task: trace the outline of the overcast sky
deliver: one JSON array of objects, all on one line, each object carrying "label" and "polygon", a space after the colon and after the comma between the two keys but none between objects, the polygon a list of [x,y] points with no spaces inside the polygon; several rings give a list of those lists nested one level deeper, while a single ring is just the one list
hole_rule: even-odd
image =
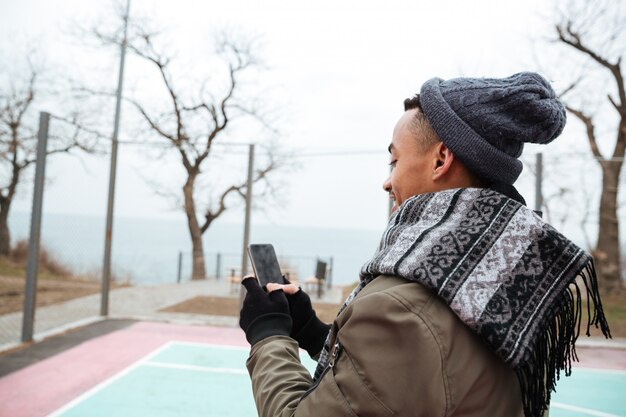
[{"label": "overcast sky", "polygon": [[[164,43],[184,64],[184,80],[203,80],[211,53],[211,35],[223,27],[258,36],[262,42],[261,56],[268,69],[259,77],[265,100],[280,109],[279,142],[283,148],[291,150],[298,169],[281,174],[281,204],[253,214],[253,221],[288,225],[380,229],[385,225],[388,199],[381,186],[388,172],[387,149],[395,122],[401,116],[403,99],[417,93],[421,84],[432,77],[481,76],[497,77],[539,68],[546,55],[554,55],[540,39],[550,34],[548,2],[539,0],[459,1],[280,1],[276,0],[176,1],[132,0],[131,15],[149,16],[157,26],[165,26]],[[10,61],[23,59],[24,45],[34,45],[53,73],[70,72],[114,88],[117,81],[118,50],[96,52],[67,36],[71,21],[86,23],[107,19],[113,9],[110,0],[1,0],[0,5],[0,51],[5,69]],[[145,157],[145,148],[124,144],[119,151],[116,215],[155,218],[180,218],[184,216],[147,184],[157,179],[176,189],[183,175],[176,157],[158,161]],[[109,161],[107,156],[96,158],[56,158],[47,165],[50,182],[45,192],[45,211],[105,216]],[[154,74],[137,59],[128,58],[126,84],[131,91],[139,91]],[[555,144],[553,149],[585,146],[574,127],[568,126],[560,144]],[[245,156],[233,156],[227,176],[237,182],[245,178]],[[268,136],[248,128],[228,139],[240,142],[256,142]],[[130,139],[130,108],[125,104],[121,140]],[[30,190],[23,192],[14,209],[30,211]],[[221,221],[239,222],[243,212],[239,207]],[[558,88],[566,86],[557,71],[547,75]],[[152,94],[158,95],[162,85],[154,83]],[[61,109],[41,108],[56,114]]]}]

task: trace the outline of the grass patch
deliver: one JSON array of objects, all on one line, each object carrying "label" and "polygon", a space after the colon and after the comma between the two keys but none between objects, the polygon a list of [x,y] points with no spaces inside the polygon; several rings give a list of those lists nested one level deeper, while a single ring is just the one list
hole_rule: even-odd
[{"label": "grass patch", "polygon": [[[80,277],[74,274],[70,268],[63,266],[59,263],[51,264],[50,261],[44,258],[44,260],[40,260],[38,267],[38,271],[37,275],[39,280],[48,280],[57,281],[76,280],[89,281],[89,279],[85,277]],[[15,259],[11,257],[0,256],[0,276],[25,278],[27,269],[26,258],[22,259],[21,258]]]},{"label": "grass patch", "polygon": [[16,264],[5,257],[0,257],[0,275],[5,276],[21,276],[25,275],[25,267]]},{"label": "grass patch", "polygon": [[[79,276],[74,273],[71,268],[60,261],[45,247],[41,247],[37,277],[36,306],[41,307],[59,303],[100,292],[99,273],[92,276]],[[0,315],[22,311],[24,303],[24,297],[27,255],[28,246],[26,241],[19,241],[12,249],[9,257],[0,256]],[[123,286],[128,286],[128,284],[120,284],[113,277],[111,287],[116,288]]]},{"label": "grass patch", "polygon": [[[73,278],[57,279],[43,279],[38,279],[36,295],[36,307],[42,307],[63,302],[76,298],[98,293],[100,290],[100,284],[93,281],[86,281]],[[0,315],[22,311],[24,304],[24,299],[25,277],[16,277],[0,276]]]},{"label": "grass patch", "polygon": [[[39,266],[38,275],[44,279],[56,279],[70,277],[75,275],[70,267],[58,259],[50,250],[43,246],[40,246],[39,253]],[[25,271],[28,259],[28,240],[20,240],[12,247],[8,258],[4,258],[0,263],[0,267],[5,269],[8,273],[2,275],[16,276],[14,275],[21,275],[21,268]]]}]

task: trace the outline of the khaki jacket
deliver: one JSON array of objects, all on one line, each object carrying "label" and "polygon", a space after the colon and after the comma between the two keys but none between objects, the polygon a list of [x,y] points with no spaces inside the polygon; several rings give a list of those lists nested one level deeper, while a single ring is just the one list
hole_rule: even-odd
[{"label": "khaki jacket", "polygon": [[439,416],[488,417],[523,417],[520,388],[515,373],[496,356],[442,301],[423,286],[393,276],[380,276],[366,286],[333,323],[338,329],[337,340],[339,346],[333,366],[328,368],[314,388],[310,390],[312,378],[300,363],[297,342],[286,336],[270,337],[254,345],[247,363],[259,416],[268,417],[413,416],[435,417]]}]

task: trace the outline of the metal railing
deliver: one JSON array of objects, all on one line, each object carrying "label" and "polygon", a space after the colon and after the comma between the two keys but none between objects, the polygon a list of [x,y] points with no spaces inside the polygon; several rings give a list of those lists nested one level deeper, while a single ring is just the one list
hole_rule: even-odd
[{"label": "metal railing", "polygon": [[[317,261],[325,261],[327,265],[326,280],[326,285],[332,285],[332,279],[334,258],[331,256],[321,257],[294,255],[280,255],[278,258],[281,269],[289,279],[300,282],[301,281],[316,276]],[[208,279],[223,280],[233,277],[240,277],[241,273],[241,263],[242,255],[235,253],[214,252],[205,254],[205,268]],[[191,252],[182,251],[178,253],[177,262],[177,271],[176,282],[180,283],[186,281],[191,280],[191,263],[192,261]]]}]

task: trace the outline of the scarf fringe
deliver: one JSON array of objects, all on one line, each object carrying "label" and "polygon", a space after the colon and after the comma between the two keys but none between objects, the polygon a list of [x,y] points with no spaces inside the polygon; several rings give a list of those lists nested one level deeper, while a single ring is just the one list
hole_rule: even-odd
[{"label": "scarf fringe", "polygon": [[[556,308],[547,314],[549,326],[535,341],[529,357],[515,369],[521,388],[525,417],[541,417],[550,404],[551,393],[555,390],[556,383],[560,377],[560,372],[564,371],[566,376],[570,376],[572,360],[578,361],[575,344],[580,332],[582,317],[582,295],[578,284],[575,279],[562,295],[560,301],[555,301]],[[590,259],[578,275],[582,280],[586,291],[587,305],[587,326],[586,335],[589,336],[591,326],[599,327],[606,338],[611,338],[610,330],[604,314],[598,288],[597,278],[593,259]]]}]

